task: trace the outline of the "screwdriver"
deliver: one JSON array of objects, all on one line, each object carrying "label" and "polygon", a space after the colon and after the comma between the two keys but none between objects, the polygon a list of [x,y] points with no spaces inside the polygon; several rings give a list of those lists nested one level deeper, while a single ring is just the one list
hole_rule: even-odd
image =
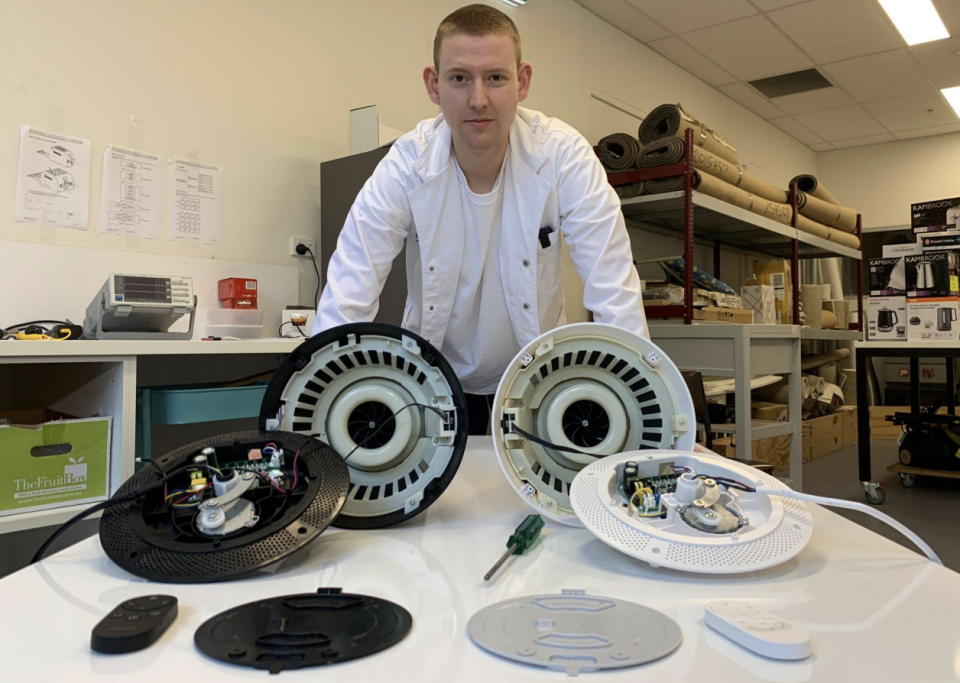
[{"label": "screwdriver", "polygon": [[484,577],[485,582],[489,580],[512,554],[520,555],[528,549],[540,535],[544,522],[540,515],[531,514],[517,527],[507,542],[507,550]]}]

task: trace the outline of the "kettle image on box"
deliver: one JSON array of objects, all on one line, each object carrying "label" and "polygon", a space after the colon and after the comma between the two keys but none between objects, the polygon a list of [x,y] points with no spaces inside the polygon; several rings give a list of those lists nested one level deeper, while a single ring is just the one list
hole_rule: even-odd
[{"label": "kettle image on box", "polygon": [[957,313],[956,309],[950,308],[939,308],[937,311],[937,331],[952,331],[952,321],[957,321]]},{"label": "kettle image on box", "polygon": [[[884,307],[878,312],[877,321],[877,327],[879,332],[890,332],[898,321],[897,313]],[[939,309],[942,310],[950,310],[948,309]]]},{"label": "kettle image on box", "polygon": [[928,261],[921,261],[916,264],[916,289],[930,289],[934,287],[934,278],[932,264]]}]

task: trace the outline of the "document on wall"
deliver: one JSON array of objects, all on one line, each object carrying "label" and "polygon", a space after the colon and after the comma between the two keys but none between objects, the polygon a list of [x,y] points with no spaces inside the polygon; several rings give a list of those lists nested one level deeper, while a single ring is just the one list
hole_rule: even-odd
[{"label": "document on wall", "polygon": [[83,230],[87,227],[89,204],[91,153],[91,141],[57,133],[41,131],[26,125],[21,126],[15,210],[15,220],[28,223],[54,225]]},{"label": "document on wall", "polygon": [[220,244],[222,235],[221,219],[222,215],[222,203],[223,167],[195,161],[172,159],[169,163],[168,207],[167,222],[169,239],[177,241],[197,241],[209,244]]},{"label": "document on wall", "polygon": [[100,232],[121,235],[136,235],[142,238],[159,239],[162,230],[163,174],[164,159],[157,156],[111,146],[104,152],[100,216]]}]

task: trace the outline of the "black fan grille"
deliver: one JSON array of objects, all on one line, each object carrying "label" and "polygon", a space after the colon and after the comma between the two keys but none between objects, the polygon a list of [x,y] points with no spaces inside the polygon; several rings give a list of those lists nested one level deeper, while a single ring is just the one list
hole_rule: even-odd
[{"label": "black fan grille", "polygon": [[609,417],[605,409],[594,401],[585,399],[576,401],[565,409],[561,422],[564,433],[569,441],[579,448],[592,448],[602,443],[609,433],[610,425]]},{"label": "black fan grille", "polygon": [[396,421],[390,418],[393,414],[389,407],[378,401],[367,401],[357,406],[351,413],[347,421],[347,431],[354,443],[368,449],[377,449],[389,443],[395,434],[396,430]]}]

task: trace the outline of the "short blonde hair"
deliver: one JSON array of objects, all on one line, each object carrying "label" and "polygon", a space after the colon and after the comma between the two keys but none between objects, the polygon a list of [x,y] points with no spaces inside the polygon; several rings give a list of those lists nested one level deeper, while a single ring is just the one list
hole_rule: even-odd
[{"label": "short blonde hair", "polygon": [[518,30],[513,21],[504,13],[494,8],[481,4],[473,4],[461,8],[448,15],[440,24],[437,30],[434,42],[433,56],[435,69],[439,72],[439,61],[441,45],[444,39],[452,36],[461,34],[476,37],[491,35],[505,35],[511,38],[515,47],[518,67],[521,62],[521,42]]}]

